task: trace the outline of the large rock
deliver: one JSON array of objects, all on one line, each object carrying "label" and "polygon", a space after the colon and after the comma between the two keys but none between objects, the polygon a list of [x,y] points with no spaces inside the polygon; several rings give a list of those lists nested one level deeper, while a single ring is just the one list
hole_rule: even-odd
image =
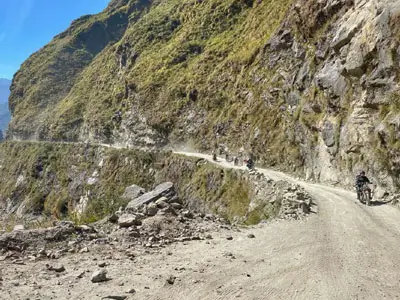
[{"label": "large rock", "polygon": [[156,201],[162,197],[171,198],[176,194],[174,184],[171,182],[166,182],[159,185],[152,191],[142,195],[139,197],[133,200],[127,205],[126,210],[127,212],[131,212],[136,211],[136,210],[139,206],[146,205],[148,204]]},{"label": "large rock", "polygon": [[136,215],[124,214],[118,218],[118,224],[121,228],[125,228],[130,227],[134,225],[140,225],[141,223],[141,222],[140,218]]},{"label": "large rock", "polygon": [[316,78],[316,82],[321,88],[325,89],[329,89],[333,95],[338,96],[344,95],[346,91],[346,83],[345,78],[341,75],[342,71],[342,67],[340,61],[330,62],[326,63],[322,69],[317,73]]},{"label": "large rock", "polygon": [[139,186],[135,185],[130,185],[132,186],[127,187],[124,192],[122,196],[123,199],[129,200],[133,200],[137,198],[145,193],[145,189]]},{"label": "large rock", "polygon": [[335,128],[333,124],[329,121],[327,119],[324,123],[322,130],[322,137],[326,146],[329,147],[331,147],[335,145]]},{"label": "large rock", "polygon": [[0,236],[0,249],[9,250],[21,250],[26,249],[29,247],[44,247],[48,244],[54,242],[67,240],[77,229],[73,226],[67,226],[64,222],[54,227],[44,229],[24,230],[19,230],[4,234]]}]

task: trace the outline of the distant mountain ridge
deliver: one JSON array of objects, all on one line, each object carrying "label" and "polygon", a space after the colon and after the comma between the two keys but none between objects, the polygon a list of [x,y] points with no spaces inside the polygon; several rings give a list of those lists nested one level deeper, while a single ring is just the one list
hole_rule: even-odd
[{"label": "distant mountain ridge", "polygon": [[8,102],[8,98],[10,93],[10,90],[9,89],[11,84],[11,80],[6,79],[2,78],[0,78],[0,103],[6,103]]},{"label": "distant mountain ridge", "polygon": [[0,131],[5,132],[6,129],[10,120],[10,113],[8,107],[8,99],[10,92],[10,90],[11,80],[0,78]]}]

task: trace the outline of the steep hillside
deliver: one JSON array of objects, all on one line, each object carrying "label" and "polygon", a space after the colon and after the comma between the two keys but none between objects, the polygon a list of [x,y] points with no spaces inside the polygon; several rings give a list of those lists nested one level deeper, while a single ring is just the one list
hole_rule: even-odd
[{"label": "steep hillside", "polygon": [[[242,222],[257,223],[262,219],[275,216],[279,211],[285,188],[286,183],[262,187],[260,183],[253,185],[258,180],[250,180],[248,175],[241,171],[225,170],[197,158],[190,158],[166,152],[151,153],[137,150],[113,149],[85,144],[41,143],[6,141],[0,144],[0,169],[1,173],[0,190],[0,226],[2,220],[8,221],[18,219],[26,220],[43,217],[68,218],[84,222],[95,221],[124,207],[131,200],[123,197],[125,189],[133,184],[138,185],[149,191],[158,184],[168,181],[173,182],[185,207],[195,212],[217,213],[229,220],[241,218]],[[270,199],[275,199],[275,203],[270,203]],[[269,197],[260,197],[268,193]]]},{"label": "steep hillside", "polygon": [[[350,184],[355,173],[362,168],[372,175],[373,180],[388,189],[399,188],[400,144],[399,140],[400,110],[399,72],[400,52],[400,4],[396,0],[355,1],[349,0],[207,0],[129,1],[113,1],[104,12],[95,16],[86,16],[73,23],[70,28],[26,61],[13,80],[11,100],[13,119],[10,128],[12,137],[57,140],[89,140],[151,147],[175,144],[188,144],[201,150],[208,150],[221,143],[234,152],[242,147],[256,157],[260,163],[275,166],[303,174],[312,179]],[[119,110],[121,118],[114,116]]]},{"label": "steep hillside", "polygon": [[10,120],[10,113],[8,107],[8,98],[10,93],[10,89],[11,81],[7,79],[1,79],[0,77],[0,131],[4,133]]}]

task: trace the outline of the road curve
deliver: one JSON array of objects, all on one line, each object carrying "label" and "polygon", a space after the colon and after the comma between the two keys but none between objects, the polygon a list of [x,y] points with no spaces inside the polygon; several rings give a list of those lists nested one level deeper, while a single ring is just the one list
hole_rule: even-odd
[{"label": "road curve", "polygon": [[[264,268],[260,268],[258,263],[254,263],[255,276],[250,279],[251,283],[242,288],[248,289],[249,297],[244,299],[394,299],[400,298],[400,211],[389,205],[374,205],[368,208],[355,200],[355,193],[338,188],[298,181],[282,173],[265,169],[257,169],[274,180],[284,179],[300,184],[314,197],[318,205],[318,214],[303,222],[281,222],[258,229],[257,233],[260,237],[257,242],[257,247],[247,244],[241,245],[238,250],[243,257],[268,262]],[[212,162],[210,156],[197,153],[177,152],[177,154],[200,157]],[[237,168],[231,164],[220,159],[216,164],[224,167]],[[222,265],[223,273],[232,273],[230,269]],[[232,299],[228,294],[217,299]],[[238,285],[233,277],[231,285]],[[196,295],[187,295],[199,299],[204,299]]]}]

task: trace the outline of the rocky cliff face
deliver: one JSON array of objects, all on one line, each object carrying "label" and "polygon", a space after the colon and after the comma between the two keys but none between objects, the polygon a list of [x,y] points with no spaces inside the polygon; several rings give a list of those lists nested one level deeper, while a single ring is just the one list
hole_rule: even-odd
[{"label": "rocky cliff face", "polygon": [[86,16],[74,22],[69,29],[26,61],[13,80],[10,106],[14,117],[10,127],[11,137],[59,140],[86,140],[152,147],[176,144],[188,144],[205,151],[221,143],[232,152],[243,147],[262,163],[301,173],[312,179],[350,184],[355,172],[364,169],[385,189],[399,188],[400,156],[399,132],[400,120],[400,91],[398,86],[400,65],[400,3],[393,0],[279,0],[135,1],[113,1],[104,12],[95,16]]}]

